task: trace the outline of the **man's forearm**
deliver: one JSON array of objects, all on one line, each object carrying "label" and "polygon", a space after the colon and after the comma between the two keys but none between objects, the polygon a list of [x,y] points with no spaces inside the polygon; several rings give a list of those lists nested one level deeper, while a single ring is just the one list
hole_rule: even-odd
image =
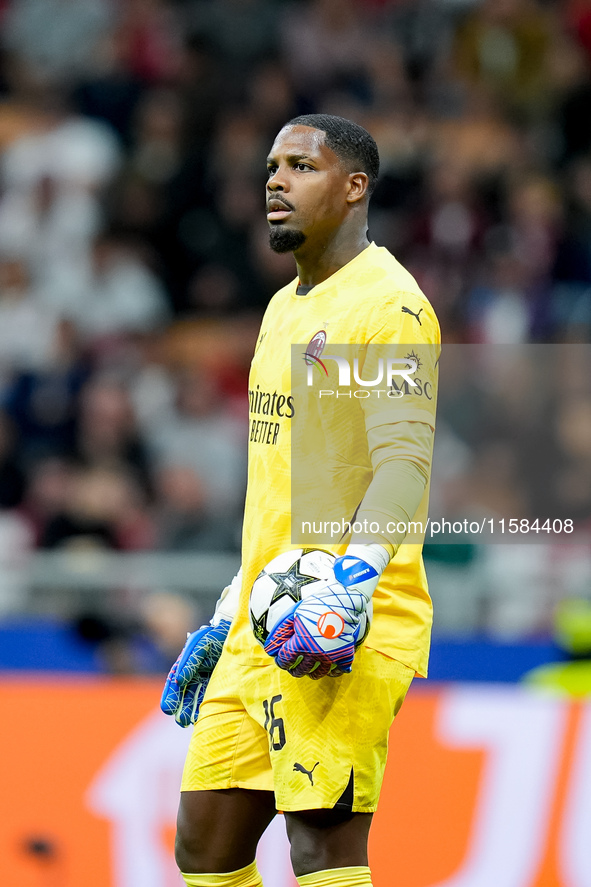
[{"label": "man's forearm", "polygon": [[374,542],[384,545],[392,557],[406,536],[408,526],[414,517],[423,497],[429,478],[432,452],[433,430],[424,423],[402,422],[376,428],[369,435],[374,475],[356,515],[356,521],[368,528],[371,524],[379,526],[381,532],[369,534],[353,534],[351,544]]}]

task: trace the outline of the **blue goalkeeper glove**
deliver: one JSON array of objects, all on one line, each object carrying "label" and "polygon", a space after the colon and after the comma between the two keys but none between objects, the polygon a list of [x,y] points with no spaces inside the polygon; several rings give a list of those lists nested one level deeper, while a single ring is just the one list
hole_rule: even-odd
[{"label": "blue goalkeeper glove", "polygon": [[217,603],[214,616],[208,625],[203,626],[188,636],[187,640],[179,656],[169,672],[160,701],[160,707],[165,714],[172,715],[180,726],[185,727],[196,722],[209,680],[219,659],[234,616],[237,610],[242,583],[242,573],[241,568],[230,584],[224,590]]},{"label": "blue goalkeeper glove", "polygon": [[196,722],[200,706],[213,670],[219,659],[231,624],[229,620],[221,620],[217,626],[206,625],[189,635],[184,647],[169,673],[163,690],[160,705],[164,714],[173,715],[180,726],[185,727]]},{"label": "blue goalkeeper glove", "polygon": [[307,675],[315,679],[328,675],[337,676],[351,671],[356,647],[364,641],[372,614],[371,598],[383,570],[389,561],[389,554],[381,545],[350,545],[345,556],[336,559],[334,565],[334,577],[326,581],[325,588],[299,602],[292,612],[276,627],[265,643],[265,651],[274,657],[278,666],[289,671],[295,678]]}]

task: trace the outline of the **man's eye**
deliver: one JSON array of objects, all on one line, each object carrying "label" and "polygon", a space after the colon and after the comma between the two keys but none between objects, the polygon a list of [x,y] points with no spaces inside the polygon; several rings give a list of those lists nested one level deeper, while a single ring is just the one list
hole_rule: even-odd
[{"label": "man's eye", "polygon": [[308,170],[312,168],[307,164],[302,162],[299,162],[295,164],[295,168],[301,171],[304,170]]},{"label": "man's eye", "polygon": [[267,171],[268,175],[269,176],[273,175],[277,170],[277,167],[273,165],[271,165],[267,167]]}]

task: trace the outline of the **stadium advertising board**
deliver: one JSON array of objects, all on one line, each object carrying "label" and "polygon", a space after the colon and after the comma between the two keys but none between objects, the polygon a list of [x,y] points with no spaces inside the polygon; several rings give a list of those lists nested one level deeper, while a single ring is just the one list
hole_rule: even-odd
[{"label": "stadium advertising board", "polygon": [[[414,887],[590,887],[591,871],[588,837],[591,832],[591,707],[541,696],[523,688],[482,685],[451,685],[439,688],[419,683],[411,692],[392,731],[390,758],[381,802],[370,844],[375,887],[389,887],[394,883]],[[23,887],[46,885],[102,887],[172,887],[180,882],[171,856],[178,787],[189,735],[155,709],[161,685],[151,680],[41,679],[4,679],[0,685],[0,705],[4,713],[0,762],[0,882]],[[260,865],[266,887],[296,887],[290,871],[282,818],[278,816],[261,844]]]}]

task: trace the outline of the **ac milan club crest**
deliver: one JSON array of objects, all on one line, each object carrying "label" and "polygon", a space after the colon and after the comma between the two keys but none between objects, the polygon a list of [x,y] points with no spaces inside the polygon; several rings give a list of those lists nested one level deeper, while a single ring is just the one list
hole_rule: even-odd
[{"label": "ac milan club crest", "polygon": [[310,358],[313,362],[320,357],[326,344],[327,336],[325,330],[319,330],[310,341],[306,349],[305,358]]}]

